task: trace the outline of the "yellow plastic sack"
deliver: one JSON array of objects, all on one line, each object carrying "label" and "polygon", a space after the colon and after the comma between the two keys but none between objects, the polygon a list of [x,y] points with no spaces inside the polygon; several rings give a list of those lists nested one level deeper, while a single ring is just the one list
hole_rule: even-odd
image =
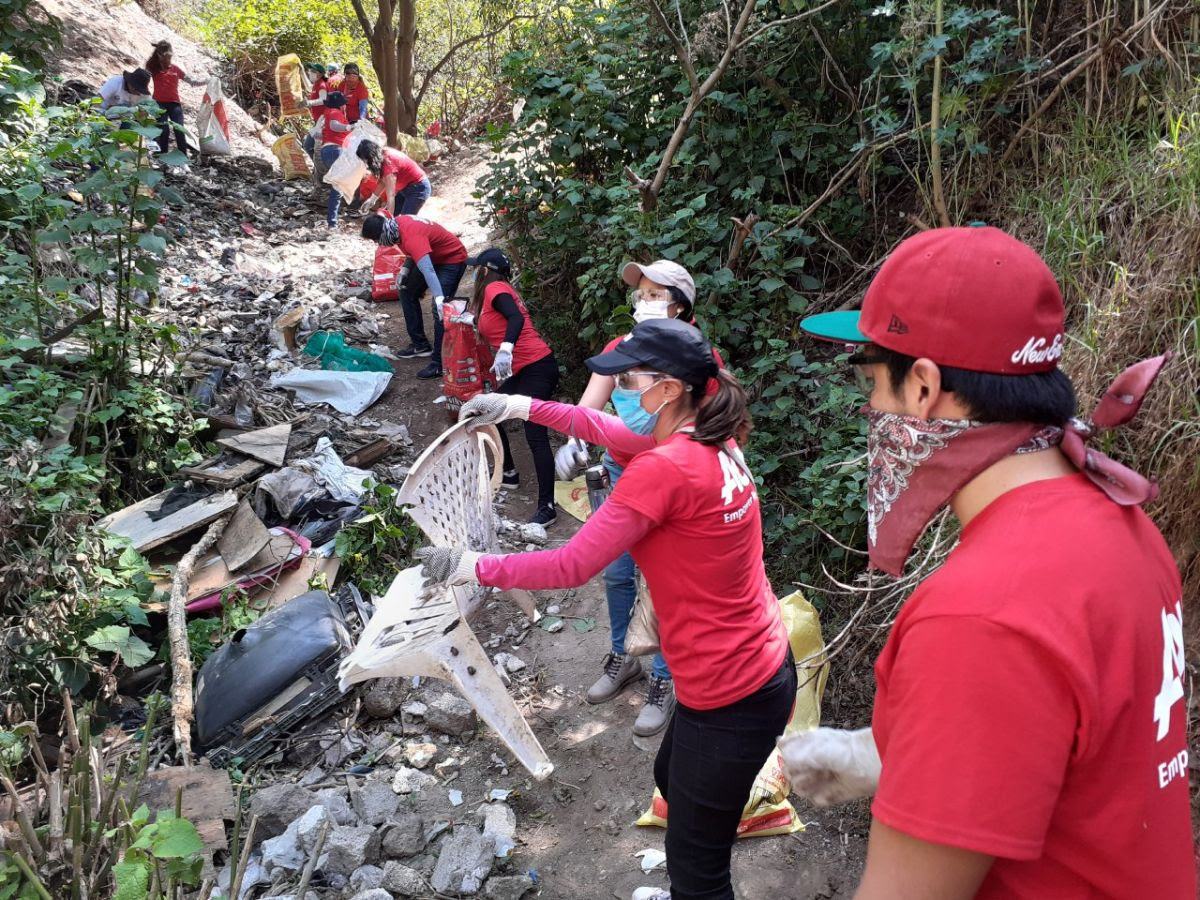
[{"label": "yellow plastic sack", "polygon": [[299,139],[294,133],[288,133],[274,141],[271,148],[279,163],[284,180],[303,179],[309,178],[311,174],[308,156],[304,151]]},{"label": "yellow plastic sack", "polygon": [[[782,618],[788,632],[790,645],[797,662],[799,678],[796,701],[785,734],[816,728],[820,721],[820,706],[827,674],[823,652],[824,647],[818,613],[797,590],[779,600]],[[781,752],[774,750],[754,781],[737,830],[738,838],[792,833],[804,830],[804,826],[788,799],[790,784],[785,772]],[[637,821],[636,825],[667,827],[668,805],[656,787],[649,808]]]},{"label": "yellow plastic sack", "polygon": [[305,99],[304,82],[300,58],[295,54],[289,54],[278,58],[275,70],[275,78],[278,95],[280,99],[280,119],[308,115],[308,108],[298,105]]},{"label": "yellow plastic sack", "polygon": [[430,157],[428,145],[424,138],[401,132],[397,137],[398,148],[419,164],[428,161]]},{"label": "yellow plastic sack", "polygon": [[557,505],[581,522],[586,522],[591,511],[586,484],[585,477],[581,476],[570,482],[555,481],[554,495]]}]

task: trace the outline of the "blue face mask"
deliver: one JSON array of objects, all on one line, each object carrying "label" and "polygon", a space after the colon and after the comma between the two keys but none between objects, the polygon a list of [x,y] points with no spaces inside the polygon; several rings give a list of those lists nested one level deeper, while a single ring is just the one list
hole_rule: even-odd
[{"label": "blue face mask", "polygon": [[635,433],[642,435],[651,434],[658,420],[659,412],[649,413],[641,405],[641,391],[629,389],[614,388],[611,397],[617,415],[628,428]]}]

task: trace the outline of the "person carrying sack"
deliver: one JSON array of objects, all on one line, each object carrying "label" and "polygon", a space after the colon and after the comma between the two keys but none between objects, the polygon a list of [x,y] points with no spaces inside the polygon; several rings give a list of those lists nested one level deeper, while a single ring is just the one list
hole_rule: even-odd
[{"label": "person carrying sack", "polygon": [[932,228],[900,243],[883,264],[864,297],[861,312],[826,313],[802,320],[806,333],[858,350],[850,360],[868,384],[868,559],[878,570],[898,576],[924,528],[946,505],[962,526],[961,538],[939,569],[920,583],[904,604],[875,665],[877,685],[871,729],[821,729],[787,737],[780,745],[795,792],[825,805],[873,795],[873,820],[858,900],[947,898],[1137,898],[1193,900],[1197,890],[1189,802],[1182,587],[1171,552],[1140,504],[1157,495],[1153,483],[1087,444],[1094,434],[1132,419],[1166,357],[1139,362],[1116,379],[1088,423],[1077,419],[1073,385],[1058,366],[1065,345],[1063,301],[1053,273],[1033,249],[994,227]]},{"label": "person carrying sack", "polygon": [[[542,400],[550,400],[559,380],[559,369],[552,351],[533,325],[524,303],[511,283],[511,263],[503,252],[493,247],[468,260],[466,265],[480,267],[481,271],[476,275],[473,296],[467,308],[480,334],[495,353],[492,369],[502,393],[529,396]],[[546,526],[555,522],[554,491],[554,461],[546,427],[527,420],[525,430],[537,478],[537,506],[530,522]],[[517,488],[520,482],[506,432],[501,428],[500,435],[503,451],[502,486]]]},{"label": "person carrying sack", "polygon": [[623,552],[630,552],[647,580],[659,621],[662,649],[673,671],[678,698],[654,764],[654,778],[669,807],[666,853],[671,892],[639,887],[634,900],[731,900],[730,857],[739,821],[754,780],[787,723],[796,696],[797,676],[779,606],[764,569],[760,506],[755,483],[745,466],[738,443],[747,437],[750,425],[746,394],[736,379],[716,365],[711,346],[693,326],[673,318],[640,322],[616,348],[586,361],[590,370],[615,378],[615,417],[584,407],[497,393],[478,395],[463,405],[462,417],[482,425],[516,418],[531,421],[627,453],[631,460],[611,494],[565,546],[552,550],[502,555],[477,553],[466,548],[429,547],[418,550],[428,584],[478,584],[503,588],[557,589],[581,586]]},{"label": "person carrying sack", "polygon": [[[315,128],[320,130],[321,137],[320,158],[320,175],[314,170],[314,178],[319,183],[337,160],[352,130],[343,111],[346,104],[345,97],[339,92],[335,91],[327,94],[325,101],[325,111]],[[338,189],[330,184],[327,205],[327,225],[331,228],[336,227],[342,198]]]}]

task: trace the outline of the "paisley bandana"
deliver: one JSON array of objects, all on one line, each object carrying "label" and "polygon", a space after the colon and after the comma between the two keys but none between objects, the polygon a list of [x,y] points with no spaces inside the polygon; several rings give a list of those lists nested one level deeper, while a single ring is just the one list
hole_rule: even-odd
[{"label": "paisley bandana", "polygon": [[1156,484],[1085,444],[1096,433],[1125,424],[1136,414],[1146,393],[1169,354],[1133,365],[1114,380],[1089,422],[1073,419],[1064,429],[1024,423],[981,423],[969,420],[931,419],[862,408],[869,421],[868,450],[868,543],[870,563],[890,575],[899,576],[909,554],[928,523],[960,489],[994,463],[1011,454],[1035,452],[1059,445],[1065,456],[1113,500],[1122,505],[1140,505],[1158,494]]},{"label": "paisley bandana", "polygon": [[383,246],[393,246],[399,241],[399,226],[395,219],[384,216],[379,240],[379,244]]}]

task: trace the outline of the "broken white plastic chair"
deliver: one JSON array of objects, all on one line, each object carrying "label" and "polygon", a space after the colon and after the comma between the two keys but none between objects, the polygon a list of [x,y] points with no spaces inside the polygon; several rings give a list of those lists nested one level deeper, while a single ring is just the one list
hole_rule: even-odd
[{"label": "broken white plastic chair", "polygon": [[[442,678],[455,683],[483,720],[493,727],[519,760],[538,780],[547,777],[554,768],[467,623],[482,607],[489,591],[477,585],[424,588],[420,565],[399,573],[385,596],[377,601],[375,614],[365,628],[354,651],[342,661],[338,672],[342,689],[371,678],[421,675]],[[465,547],[482,552],[498,551],[491,501],[500,481],[502,456],[498,431],[490,426],[469,430],[461,422],[443,433],[415,462],[397,498],[435,546]],[[530,594],[514,592],[514,597],[532,619],[538,617]],[[495,462],[489,475],[488,452]]]}]

